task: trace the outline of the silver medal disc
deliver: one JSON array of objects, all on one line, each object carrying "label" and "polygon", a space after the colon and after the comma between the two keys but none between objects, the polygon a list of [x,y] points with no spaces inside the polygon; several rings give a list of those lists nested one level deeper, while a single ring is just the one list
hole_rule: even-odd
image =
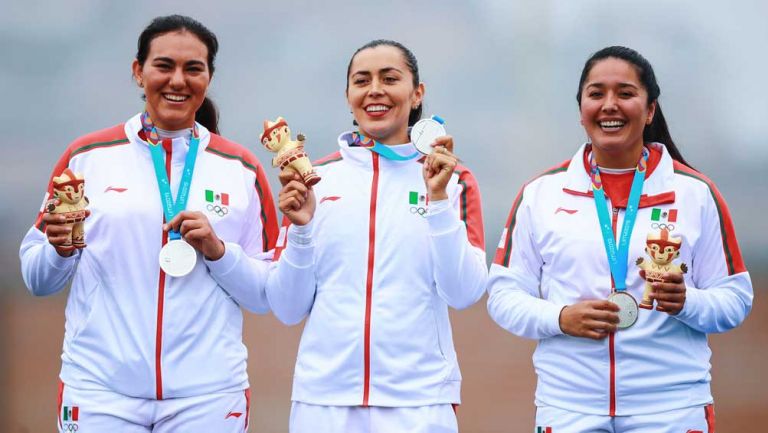
[{"label": "silver medal disc", "polygon": [[639,311],[637,302],[630,294],[625,291],[619,291],[611,293],[607,300],[621,307],[618,313],[619,318],[618,329],[625,329],[634,325],[637,320]]},{"label": "silver medal disc", "polygon": [[410,135],[411,141],[419,152],[426,155],[431,153],[435,149],[430,146],[434,142],[436,138],[447,135],[446,129],[441,123],[429,117],[429,119],[420,119],[411,129]]},{"label": "silver medal disc", "polygon": [[197,254],[193,247],[184,241],[179,239],[169,241],[161,250],[159,256],[159,263],[162,270],[168,275],[175,277],[181,277],[186,275],[191,272],[195,265],[197,260]]}]

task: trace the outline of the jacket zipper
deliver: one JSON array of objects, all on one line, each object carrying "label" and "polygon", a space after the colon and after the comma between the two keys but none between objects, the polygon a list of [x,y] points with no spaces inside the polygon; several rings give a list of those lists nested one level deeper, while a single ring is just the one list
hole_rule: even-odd
[{"label": "jacket zipper", "polygon": [[376,152],[371,152],[372,158],[373,173],[371,185],[371,194],[369,212],[369,237],[366,286],[365,320],[364,327],[364,382],[362,406],[367,407],[369,403],[370,377],[370,338],[372,294],[374,263],[376,207],[378,185],[379,169],[379,156]]},{"label": "jacket zipper", "polygon": [[[162,372],[161,365],[162,343],[163,316],[164,304],[164,296],[166,276],[164,271],[160,268],[159,273],[157,310],[156,333],[155,367],[156,381],[156,396],[157,400],[163,400]],[[165,153],[165,167],[167,176],[170,184],[171,180],[172,141],[167,139],[162,142]],[[168,240],[168,232],[163,232],[162,237],[162,246],[165,246]],[[165,218],[163,215],[163,220],[165,223]]]},{"label": "jacket zipper", "polygon": [[[609,414],[611,417],[615,416],[616,408],[616,380],[615,373],[616,369],[615,360],[615,333],[611,332],[608,337],[609,339],[609,352],[610,366],[609,391],[610,395],[609,408]],[[615,238],[617,227],[619,208],[613,206],[612,211],[612,229],[614,237]],[[611,282],[612,292],[616,284],[611,273]]]}]

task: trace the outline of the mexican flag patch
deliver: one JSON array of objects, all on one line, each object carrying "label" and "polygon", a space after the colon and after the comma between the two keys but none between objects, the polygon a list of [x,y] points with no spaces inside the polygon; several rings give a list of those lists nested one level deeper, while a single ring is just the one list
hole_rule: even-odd
[{"label": "mexican flag patch", "polygon": [[678,209],[673,209],[665,210],[658,208],[652,208],[651,220],[655,222],[667,222],[671,223],[677,221]]}]

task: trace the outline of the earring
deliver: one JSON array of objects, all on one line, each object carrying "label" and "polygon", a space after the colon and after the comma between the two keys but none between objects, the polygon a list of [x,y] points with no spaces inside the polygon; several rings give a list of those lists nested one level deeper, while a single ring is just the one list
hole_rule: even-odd
[{"label": "earring", "polygon": [[416,105],[412,107],[412,110],[416,110],[418,109],[420,105]]}]

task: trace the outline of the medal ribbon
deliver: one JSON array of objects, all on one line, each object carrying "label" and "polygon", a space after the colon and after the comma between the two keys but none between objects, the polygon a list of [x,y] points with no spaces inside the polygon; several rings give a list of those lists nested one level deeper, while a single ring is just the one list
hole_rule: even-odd
[{"label": "medal ribbon", "polygon": [[359,132],[352,132],[353,141],[352,145],[363,147],[377,153],[381,156],[389,160],[404,161],[414,159],[420,155],[419,151],[407,156],[402,156],[397,153],[388,146],[381,143],[371,138],[365,136]]},{"label": "medal ribbon", "polygon": [[[145,111],[141,116],[142,126],[145,133],[152,158],[164,212],[166,222],[171,221],[174,216],[186,208],[199,145],[199,135],[196,124],[193,126],[188,150],[176,199],[174,203],[171,191],[169,180],[165,170],[164,155],[160,145],[161,141],[156,127],[150,117],[149,113]],[[169,236],[172,241],[182,238],[179,232],[171,230]]]},{"label": "medal ribbon", "polygon": [[612,229],[611,221],[598,167],[594,159],[594,153],[590,154],[591,175],[593,192],[602,235],[611,273],[613,277],[616,291],[622,291],[626,290],[627,263],[630,237],[635,224],[649,155],[648,149],[643,146],[643,151],[636,168],[628,200],[624,219],[617,249]]}]

